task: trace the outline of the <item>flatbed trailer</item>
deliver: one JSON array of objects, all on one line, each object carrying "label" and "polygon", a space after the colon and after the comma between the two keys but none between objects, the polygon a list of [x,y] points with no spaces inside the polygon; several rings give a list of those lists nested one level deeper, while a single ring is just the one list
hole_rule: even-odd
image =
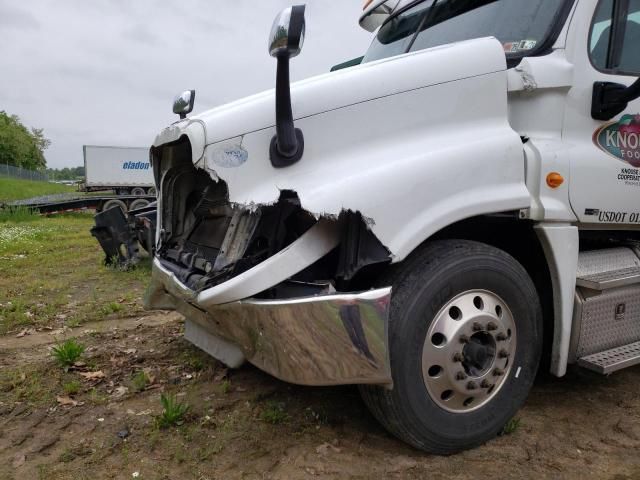
[{"label": "flatbed trailer", "polygon": [[153,196],[124,196],[111,195],[107,196],[86,196],[54,201],[22,201],[3,205],[5,209],[26,208],[36,210],[41,214],[48,215],[81,211],[92,210],[100,212],[116,207],[120,207],[125,212],[146,207],[157,199]]}]

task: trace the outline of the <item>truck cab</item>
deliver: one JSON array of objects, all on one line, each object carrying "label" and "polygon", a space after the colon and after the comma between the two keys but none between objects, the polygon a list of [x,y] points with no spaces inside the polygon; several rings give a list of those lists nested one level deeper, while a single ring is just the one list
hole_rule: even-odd
[{"label": "truck cab", "polygon": [[541,364],[561,378],[570,364],[605,374],[640,362],[640,55],[640,0],[386,0],[369,1],[359,22],[374,38],[361,62],[290,85],[289,67],[302,50],[305,30],[304,6],[290,7],[275,18],[268,51],[277,60],[275,89],[191,117],[195,92],[184,92],[173,105],[181,119],[158,134],[150,153],[160,200],[152,281],[145,301],[150,308],[176,309],[186,317],[185,338],[233,368],[248,362],[285,381],[306,385],[357,384],[370,411],[393,435],[424,451],[447,454],[477,446],[496,436],[524,403]]}]

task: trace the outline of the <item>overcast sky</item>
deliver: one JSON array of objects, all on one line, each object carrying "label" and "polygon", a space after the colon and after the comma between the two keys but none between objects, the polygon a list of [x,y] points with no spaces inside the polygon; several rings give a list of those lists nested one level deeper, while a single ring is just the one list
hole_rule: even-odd
[{"label": "overcast sky", "polygon": [[[182,90],[197,89],[195,113],[274,87],[276,63],[267,53],[267,41],[273,18],[282,8],[292,5],[292,0],[0,0],[0,109],[19,116],[27,126],[43,128],[52,145],[46,152],[49,167],[78,166],[82,164],[82,145],[149,146],[158,131],[176,119],[171,110],[173,97]],[[292,80],[305,78],[328,71],[333,65],[364,54],[371,36],[357,25],[363,0],[307,0],[307,36],[302,54],[292,61]]]}]

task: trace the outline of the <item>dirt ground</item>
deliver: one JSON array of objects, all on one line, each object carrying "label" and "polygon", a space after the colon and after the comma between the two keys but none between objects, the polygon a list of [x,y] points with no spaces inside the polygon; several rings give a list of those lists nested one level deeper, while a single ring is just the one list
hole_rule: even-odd
[{"label": "dirt ground", "polygon": [[[158,313],[151,316],[86,325],[73,332],[87,348],[81,366],[66,373],[55,364],[49,352],[55,337],[45,332],[20,338],[5,337],[0,344],[0,479],[120,479],[367,478],[427,478],[431,479],[514,478],[589,478],[622,480],[640,478],[640,368],[630,369],[607,378],[575,369],[563,380],[542,375],[519,419],[519,428],[481,448],[450,457],[434,457],[416,451],[389,436],[367,412],[354,387],[308,388],[286,385],[249,366],[230,372],[182,340],[182,320],[175,314]],[[191,407],[182,425],[166,429],[157,428],[155,418],[161,413],[160,393],[171,392]],[[81,390],[72,396],[77,405],[62,405],[57,397],[65,397],[62,386],[73,380],[81,381]],[[151,380],[139,391],[133,386],[132,378],[143,370]],[[80,373],[102,372],[105,377],[87,381]]]},{"label": "dirt ground", "polygon": [[[450,457],[430,456],[417,451],[388,435],[366,410],[355,387],[309,388],[286,385],[250,366],[232,372],[184,341],[182,319],[174,313],[142,312],[141,299],[149,273],[148,262],[132,273],[116,271],[102,266],[103,254],[88,232],[92,222],[90,215],[0,223],[0,480],[45,479],[268,479],[355,478],[464,479],[487,478],[640,479],[640,366],[606,377],[573,368],[563,380],[541,374],[524,409],[519,413],[511,431],[480,448]],[[51,356],[52,347],[74,336],[86,352],[67,372]],[[190,410],[170,428],[161,428],[161,395],[170,395]]]}]

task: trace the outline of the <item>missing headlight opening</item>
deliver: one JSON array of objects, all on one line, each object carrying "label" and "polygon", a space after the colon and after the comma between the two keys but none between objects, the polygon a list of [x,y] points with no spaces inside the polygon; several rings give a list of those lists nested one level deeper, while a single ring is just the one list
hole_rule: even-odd
[{"label": "missing headlight opening", "polygon": [[161,227],[157,256],[164,267],[175,275],[179,281],[194,291],[202,291],[216,286],[247,271],[280,252],[296,241],[321,220],[337,223],[340,233],[340,243],[334,250],[286,281],[260,293],[255,297],[267,299],[305,296],[340,291],[364,290],[373,287],[365,280],[376,276],[362,274],[390,263],[390,253],[373,234],[360,213],[345,210],[338,216],[315,215],[304,209],[296,192],[292,190],[282,190],[278,201],[270,205],[240,205],[230,202],[227,185],[223,179],[214,178],[206,171],[195,167],[192,162],[189,142],[181,141],[154,151],[154,167],[161,180]]}]

